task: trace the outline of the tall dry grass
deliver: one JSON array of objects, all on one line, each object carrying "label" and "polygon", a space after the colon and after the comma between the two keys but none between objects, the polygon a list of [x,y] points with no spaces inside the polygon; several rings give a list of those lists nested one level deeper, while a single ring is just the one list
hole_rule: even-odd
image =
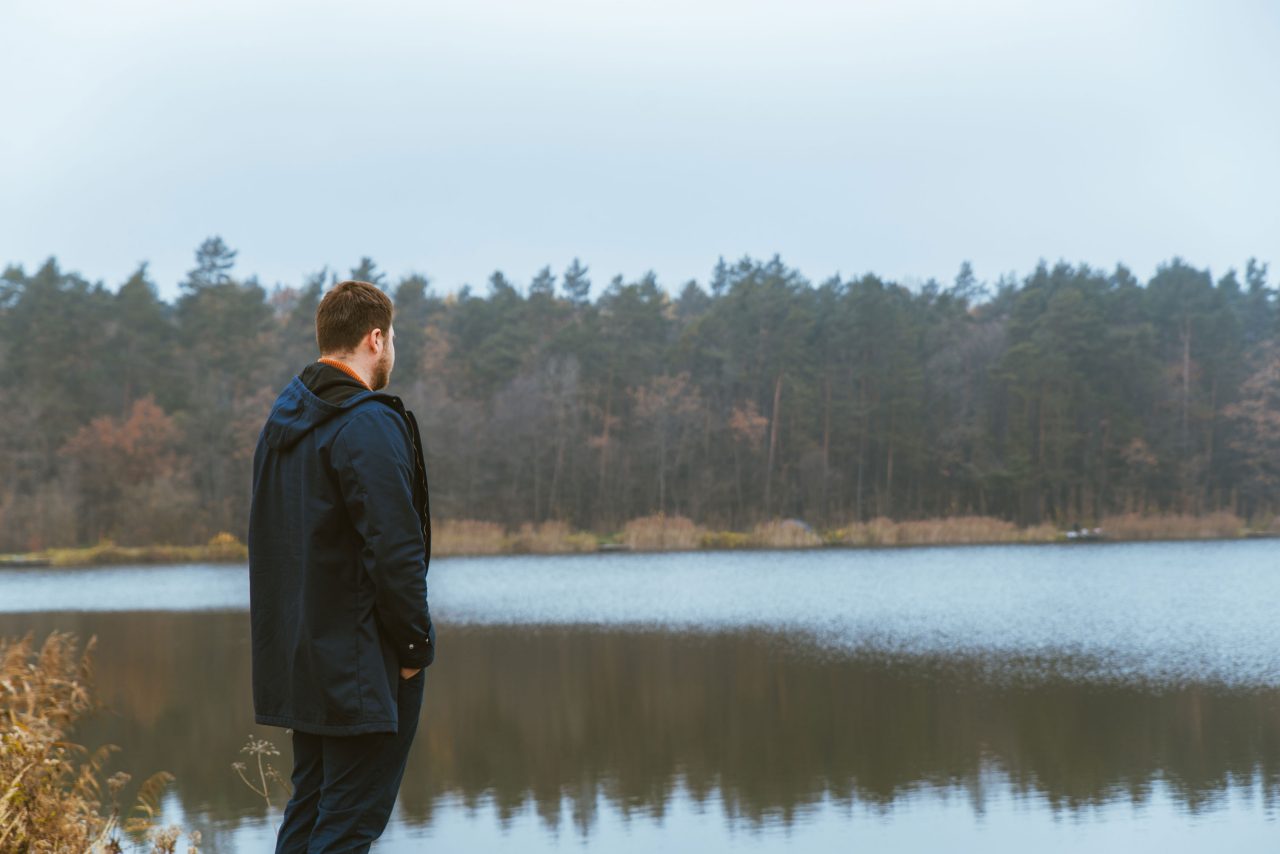
[{"label": "tall dry grass", "polygon": [[756,524],[748,535],[748,543],[752,546],[766,548],[807,548],[825,545],[823,538],[806,524],[794,519],[768,520]]},{"label": "tall dry grass", "polygon": [[1243,536],[1246,527],[1244,521],[1234,513],[1223,511],[1201,516],[1178,514],[1153,515],[1129,514],[1109,516],[1102,519],[1100,525],[1104,537],[1113,540],[1163,540],[1233,538]]},{"label": "tall dry grass", "polygon": [[751,548],[755,546],[750,533],[730,531],[707,531],[701,539],[700,548],[708,550],[726,550]]},{"label": "tall dry grass", "polygon": [[1261,535],[1269,535],[1280,534],[1280,516],[1276,516],[1269,514],[1259,514],[1250,520],[1250,530]]},{"label": "tall dry grass", "polygon": [[[867,546],[1050,542],[1061,539],[1061,533],[1050,523],[1021,528],[1003,519],[975,516],[899,521],[881,517],[818,533],[796,519],[772,520],[757,524],[749,532],[711,531],[683,516],[658,514],[627,521],[620,536],[621,544],[634,551],[760,548],[806,548],[825,544]],[[600,548],[598,538],[590,532],[573,531],[566,522],[525,523],[512,534],[499,523],[475,520],[445,520],[432,523],[432,554],[437,556],[591,552]],[[247,562],[247,547],[231,534],[223,531],[201,546],[120,546],[106,538],[93,547],[69,549],[55,548],[20,556],[48,559],[53,566],[73,566],[136,563]],[[1105,517],[1100,524],[1103,538],[1117,540],[1199,539],[1240,537],[1251,531],[1256,534],[1280,533],[1280,518],[1256,519],[1250,529],[1241,518],[1227,511],[1202,516],[1125,514]]]},{"label": "tall dry grass", "polygon": [[111,538],[104,538],[93,546],[81,548],[49,548],[32,556],[47,558],[53,566],[110,565],[117,564],[200,562],[240,562],[249,560],[247,546],[230,533],[220,532],[204,544],[187,546],[175,545],[128,546],[117,545]]},{"label": "tall dry grass", "polygon": [[[54,632],[37,649],[30,634],[20,639],[0,640],[0,852],[7,854],[93,852],[116,854],[138,846],[121,833],[141,836],[153,854],[175,854],[182,831],[179,827],[154,827],[160,795],[173,776],[160,771],[141,784],[136,804],[127,814],[122,814],[117,798],[130,778],[122,771],[102,780],[107,759],[118,749],[110,744],[91,751],[67,739],[78,720],[98,707],[92,695],[91,639],[79,654],[74,635]],[[199,832],[189,834],[188,854],[198,852]],[[104,785],[110,802],[103,802]]]},{"label": "tall dry grass", "polygon": [[432,523],[432,554],[441,556],[460,555],[483,555],[503,553],[506,548],[504,527],[497,523],[475,520],[444,520]]},{"label": "tall dry grass", "polygon": [[1054,526],[1046,524],[1022,528],[1009,521],[991,517],[975,516],[956,517],[922,520],[895,521],[882,517],[865,522],[857,522],[832,532],[832,541],[843,544],[861,546],[929,545],[1037,542],[1053,542],[1061,537]]},{"label": "tall dry grass", "polygon": [[629,520],[625,525],[619,540],[630,549],[638,551],[658,551],[691,550],[701,548],[706,529],[684,516],[661,513]]},{"label": "tall dry grass", "polygon": [[573,532],[568,524],[562,521],[549,520],[538,524],[525,523],[507,539],[507,550],[518,553],[530,553],[551,554],[596,551],[598,546],[595,537],[590,534]]}]

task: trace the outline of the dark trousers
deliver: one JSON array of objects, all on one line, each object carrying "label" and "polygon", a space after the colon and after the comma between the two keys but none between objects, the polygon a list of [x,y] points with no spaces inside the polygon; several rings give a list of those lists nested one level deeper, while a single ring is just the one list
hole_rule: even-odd
[{"label": "dark trousers", "polygon": [[292,776],[293,794],[286,807],[275,850],[279,854],[364,854],[385,829],[400,786],[421,710],[426,668],[408,680],[398,680],[398,732],[345,736],[323,736],[293,731],[294,766]]}]

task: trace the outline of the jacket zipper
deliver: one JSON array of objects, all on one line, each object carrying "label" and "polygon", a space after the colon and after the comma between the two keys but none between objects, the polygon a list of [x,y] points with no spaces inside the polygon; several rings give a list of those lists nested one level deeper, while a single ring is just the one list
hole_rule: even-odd
[{"label": "jacket zipper", "polygon": [[426,475],[425,455],[420,442],[420,435],[415,416],[405,408],[405,415],[411,426],[411,434],[414,444],[416,459],[415,463],[421,465],[421,481],[423,492],[421,512],[423,519],[423,529],[427,536],[428,558],[430,553],[429,487]]}]

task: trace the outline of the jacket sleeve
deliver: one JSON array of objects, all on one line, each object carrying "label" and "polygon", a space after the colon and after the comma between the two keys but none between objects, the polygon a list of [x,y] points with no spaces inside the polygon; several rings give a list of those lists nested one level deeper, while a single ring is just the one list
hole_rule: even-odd
[{"label": "jacket sleeve", "polygon": [[435,657],[435,636],[427,600],[427,553],[420,518],[414,504],[415,459],[407,427],[398,413],[380,404],[356,415],[339,432],[332,443],[331,459],[338,475],[345,504],[350,517],[363,541],[363,562],[371,574],[375,592],[375,607],[379,623],[394,643],[400,667],[418,668],[428,666]]}]

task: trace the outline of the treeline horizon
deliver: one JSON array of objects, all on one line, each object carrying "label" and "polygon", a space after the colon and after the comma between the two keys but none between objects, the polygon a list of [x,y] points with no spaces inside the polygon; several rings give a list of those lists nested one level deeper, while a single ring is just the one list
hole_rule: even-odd
[{"label": "treeline horizon", "polygon": [[1253,259],[1217,278],[1174,256],[1143,283],[1121,264],[1111,270],[1043,261],[1027,275],[980,283],[966,261],[953,281],[910,288],[871,274],[812,282],[778,257],[717,262],[705,286],[691,279],[670,295],[651,271],[631,281],[615,275],[593,301],[590,270],[576,258],[559,274],[544,266],[522,287],[497,270],[482,297],[467,286],[440,297],[421,274],[391,281],[366,257],[345,277],[325,268],[298,285],[265,287],[235,271],[235,252],[216,236],[203,242],[175,301],[161,299],[144,263],[114,292],[48,260],[32,273],[11,263],[0,278],[0,552],[91,544],[107,536],[122,544],[202,542],[221,530],[246,537],[253,449],[270,406],[288,380],[317,357],[314,314],[325,289],[344,277],[372,281],[394,299],[398,355],[389,386],[419,417],[427,456],[433,518],[487,520],[511,526],[554,519],[597,532],[658,511],[737,531],[769,518],[794,517],[825,528],[885,516],[896,520],[979,514],[1028,524],[1087,524],[1111,513],[1231,513],[1271,521],[1280,493],[1280,310],[1266,265]]}]

